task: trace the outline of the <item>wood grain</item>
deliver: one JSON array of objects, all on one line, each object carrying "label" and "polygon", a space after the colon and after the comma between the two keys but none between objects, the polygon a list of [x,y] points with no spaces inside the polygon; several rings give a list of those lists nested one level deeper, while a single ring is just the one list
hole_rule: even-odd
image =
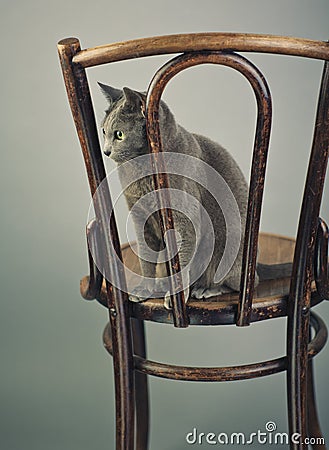
[{"label": "wood grain", "polygon": [[318,59],[329,59],[329,45],[327,42],[298,38],[269,35],[234,33],[191,33],[189,34],[177,34],[144,38],[98,46],[83,50],[73,58],[73,62],[78,64],[85,68],[99,65],[111,62],[156,55],[169,54],[197,51],[226,51],[255,52],[281,54],[300,56]]}]

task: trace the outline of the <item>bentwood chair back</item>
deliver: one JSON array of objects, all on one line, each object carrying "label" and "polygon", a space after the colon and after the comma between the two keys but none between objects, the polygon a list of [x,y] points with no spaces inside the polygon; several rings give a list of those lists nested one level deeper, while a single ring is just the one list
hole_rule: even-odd
[{"label": "bentwood chair back", "polygon": [[[91,194],[94,198],[95,219],[88,225],[90,275],[82,280],[81,291],[85,298],[95,298],[108,308],[110,322],[104,333],[105,346],[113,357],[116,393],[116,450],[147,450],[149,425],[147,375],[181,380],[218,381],[245,379],[286,371],[289,425],[290,434],[298,433],[301,437],[298,442],[289,442],[292,449],[306,448],[304,442],[307,437],[322,438],[315,405],[312,366],[312,359],[324,346],[327,336],[325,324],[310,308],[329,297],[327,266],[328,258],[328,228],[319,215],[327,165],[329,141],[328,125],[329,121],[329,44],[325,42],[278,36],[220,33],[199,33],[145,38],[81,50],[79,41],[73,37],[59,42],[58,49],[68,96],[85,161]],[[114,213],[108,218],[108,210],[112,208],[111,195],[105,172],[86,72],[88,68],[125,60],[165,54],[177,54],[158,70],[149,86],[145,113],[148,140],[155,167],[154,183],[159,195],[159,209],[162,234],[174,227],[172,211],[167,196],[168,180],[162,151],[158,115],[159,105],[164,88],[172,78],[186,68],[202,64],[217,64],[233,68],[248,80],[255,94],[258,109],[250,181],[247,220],[244,235],[244,248],[240,292],[203,302],[184,299],[184,293],[176,288],[171,296],[172,312],[163,308],[163,299],[152,299],[134,305],[128,300],[126,275],[116,258],[138,271],[138,263],[129,245],[120,242]],[[271,95],[266,80],[258,68],[238,52],[278,54],[323,60],[324,64],[313,139],[295,243],[279,237],[259,234],[259,228],[272,117]],[[241,366],[203,368],[168,365],[146,360],[144,320],[167,323],[182,328],[194,325],[212,325],[231,324],[246,326],[255,321],[281,317],[287,315],[287,355],[275,360]],[[270,262],[280,262],[278,249],[294,262],[290,279],[275,281],[254,288],[256,262],[259,240],[265,245],[264,257],[275,254]],[[174,233],[169,233],[167,244],[174,254],[167,265],[168,275],[172,275],[177,284],[181,283],[179,257]],[[98,268],[93,259],[94,251],[102,254],[104,267]],[[313,448],[325,448],[324,444],[315,444]],[[310,340],[311,327],[316,332]],[[102,184],[99,195],[93,196]],[[103,273],[108,273],[107,279],[103,281]],[[135,440],[135,414],[137,422]]]}]

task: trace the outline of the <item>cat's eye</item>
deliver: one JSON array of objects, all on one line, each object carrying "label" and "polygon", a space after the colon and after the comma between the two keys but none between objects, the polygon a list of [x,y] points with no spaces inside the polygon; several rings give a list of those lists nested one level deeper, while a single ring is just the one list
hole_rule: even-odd
[{"label": "cat's eye", "polygon": [[118,130],[114,131],[114,138],[117,140],[122,141],[124,138],[124,134],[121,130]]},{"label": "cat's eye", "polygon": [[105,130],[103,127],[102,130],[103,136],[107,135],[106,134]]}]

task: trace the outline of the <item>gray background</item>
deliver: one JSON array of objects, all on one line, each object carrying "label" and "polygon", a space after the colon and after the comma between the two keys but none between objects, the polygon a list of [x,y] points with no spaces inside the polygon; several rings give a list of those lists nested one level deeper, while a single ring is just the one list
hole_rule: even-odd
[{"label": "gray background", "polygon": [[[257,0],[149,1],[82,1],[1,0],[1,83],[2,115],[1,121],[2,151],[1,178],[1,321],[0,448],[6,450],[65,450],[114,449],[114,433],[112,363],[102,348],[101,334],[107,320],[106,311],[94,303],[83,302],[79,294],[79,279],[86,273],[87,267],[84,233],[89,204],[89,195],[81,154],[69,110],[56,52],[56,41],[69,36],[78,36],[85,47],[145,36],[198,31],[230,31],[279,34],[326,40],[329,35],[329,4],[327,0]],[[265,379],[222,384],[199,384],[152,380],[152,424],[151,449],[162,450],[191,448],[185,442],[185,435],[195,427],[202,432],[253,432],[263,428],[268,420],[275,421],[280,432],[286,431],[285,375],[276,375]],[[314,117],[314,109],[321,70],[319,62],[275,56],[254,55],[253,59],[268,78],[274,99],[274,122],[262,230],[294,236]],[[247,175],[249,168],[255,117],[255,102],[247,82],[230,70],[216,67],[194,68],[176,78],[166,90],[165,97],[181,123],[191,130],[210,136],[229,148]],[[226,328],[176,330],[162,325],[148,325],[150,358],[178,363],[195,364],[230,364],[255,361],[280,355],[284,353],[285,320],[275,320],[270,323],[256,324],[247,329]],[[137,62],[126,62],[88,71],[99,121],[105,104],[97,89],[96,79],[119,87],[125,86],[145,90],[154,71],[167,58],[153,58]],[[326,348],[316,361],[317,389],[320,415],[325,436],[329,440],[329,404],[327,379],[329,364],[329,354]],[[329,306],[323,303],[316,309],[329,321]],[[328,209],[323,208],[323,215],[328,221]],[[122,211],[120,223],[125,223]]]}]

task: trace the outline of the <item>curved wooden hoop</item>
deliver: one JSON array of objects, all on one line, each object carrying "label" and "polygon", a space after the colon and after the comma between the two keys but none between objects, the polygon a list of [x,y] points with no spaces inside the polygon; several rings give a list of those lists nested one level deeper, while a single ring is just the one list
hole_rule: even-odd
[{"label": "curved wooden hoop", "polygon": [[[148,360],[139,356],[135,355],[134,360],[135,369],[143,373],[163,378],[185,381],[219,382],[226,381],[234,381],[262,377],[287,370],[287,357],[285,356],[275,359],[252,364],[238,366],[224,367],[193,367],[164,364]],[[308,357],[313,358],[321,351],[327,342],[328,334],[326,326],[322,319],[312,311],[311,316],[311,325],[315,332],[313,339],[308,343]],[[107,351],[112,355],[111,329],[109,324],[104,328],[103,339],[104,345]]]},{"label": "curved wooden hoop", "polygon": [[[254,144],[252,170],[250,181],[248,205],[244,242],[244,250],[242,267],[239,310],[237,325],[242,326],[249,325],[254,285],[259,225],[264,185],[268,149],[270,137],[272,110],[270,92],[265,79],[257,67],[245,58],[234,53],[210,52],[190,53],[181,55],[169,61],[157,71],[149,86],[146,105],[147,134],[151,151],[155,155],[154,160],[155,172],[154,179],[155,187],[159,190],[160,212],[163,234],[174,227],[172,211],[162,206],[170,204],[167,191],[161,192],[160,187],[168,188],[169,184],[164,160],[161,155],[162,149],[159,120],[159,107],[162,94],[169,81],[176,75],[187,68],[202,64],[218,64],[233,68],[245,76],[253,88],[258,106],[256,130]],[[174,322],[176,327],[186,326],[187,320],[183,295],[181,293],[172,296]],[[168,270],[168,275],[178,275],[180,268],[175,238],[172,233],[167,244],[172,254],[177,255],[171,260]]]}]

